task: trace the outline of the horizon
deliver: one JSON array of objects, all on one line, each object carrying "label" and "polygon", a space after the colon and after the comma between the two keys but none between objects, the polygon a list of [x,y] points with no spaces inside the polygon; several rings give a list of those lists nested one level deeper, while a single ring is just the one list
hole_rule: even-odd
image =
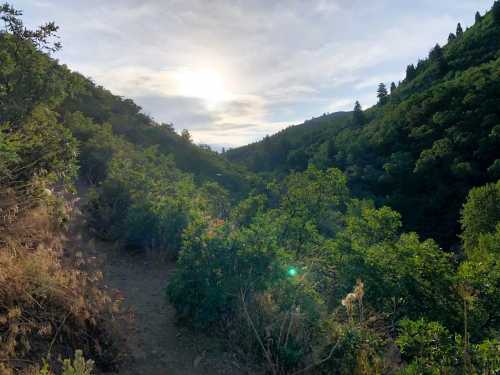
[{"label": "horizon", "polygon": [[196,143],[209,145],[217,150],[242,146],[324,113],[351,110],[357,99],[365,109],[376,103],[376,87],[381,81],[388,85],[403,79],[406,66],[426,56],[435,43],[445,44],[449,33],[454,32],[458,21],[465,28],[473,24],[475,11],[483,13],[491,7],[493,1],[448,0],[437,3],[425,0],[407,7],[394,0],[379,0],[367,6],[360,1],[332,1],[318,0],[306,3],[295,1],[236,3],[226,1],[204,2],[200,0],[172,1],[167,4],[156,1],[146,1],[132,8],[129,1],[100,4],[96,0],[67,2],[60,0],[20,0],[12,4],[22,10],[28,26],[45,23],[47,14],[58,25],[63,49],[54,56],[62,63],[88,77],[117,95],[133,99],[150,116],[160,123],[172,123],[177,131],[188,129]]}]

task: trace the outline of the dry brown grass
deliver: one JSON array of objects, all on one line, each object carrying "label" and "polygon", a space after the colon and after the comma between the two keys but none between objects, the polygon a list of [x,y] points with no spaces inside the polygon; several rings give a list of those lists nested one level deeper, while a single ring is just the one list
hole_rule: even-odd
[{"label": "dry brown grass", "polygon": [[97,272],[91,273],[83,271],[87,261],[76,251],[63,250],[63,236],[59,225],[60,221],[53,216],[53,205],[38,204],[36,208],[16,212],[12,207],[16,205],[15,199],[9,195],[9,201],[3,201],[4,213],[10,209],[12,215],[0,224],[0,375],[20,373],[31,367],[39,366],[46,358],[57,368],[60,358],[73,357],[75,349],[81,349],[86,358],[92,358],[101,369],[114,367],[117,356],[117,351],[112,339],[113,321],[118,309],[118,302],[113,300],[100,285],[101,274]]}]

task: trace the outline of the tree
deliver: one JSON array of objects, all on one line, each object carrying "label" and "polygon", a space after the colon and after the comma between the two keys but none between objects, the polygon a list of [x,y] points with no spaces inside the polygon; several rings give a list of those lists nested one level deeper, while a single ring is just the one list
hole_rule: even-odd
[{"label": "tree", "polygon": [[459,24],[458,22],[456,32],[456,36],[457,38],[461,38],[463,35],[463,30],[460,22]]},{"label": "tree", "polygon": [[363,111],[360,103],[358,102],[360,101],[356,101],[353,112],[353,124],[356,126],[360,127],[364,125],[365,120]]},{"label": "tree", "polygon": [[454,41],[455,39],[456,41],[456,37],[454,33],[450,33],[448,39],[448,43],[450,43]]},{"label": "tree", "polygon": [[496,22],[500,22],[500,0],[496,0],[492,8],[492,11],[493,17]]},{"label": "tree", "polygon": [[390,87],[390,91],[391,95],[394,94],[394,93],[397,88],[396,84],[393,82],[392,82]]},{"label": "tree", "polygon": [[0,29],[0,111],[2,121],[9,122],[15,126],[39,104],[49,105],[53,108],[69,93],[73,90],[70,86],[70,79],[64,76],[69,72],[63,67],[58,66],[56,61],[49,58],[45,52],[55,52],[61,48],[61,44],[50,42],[55,38],[58,27],[51,23],[45,24],[34,30],[27,29],[20,18],[22,12],[12,8],[9,4],[0,5],[0,18],[4,23],[4,27]]},{"label": "tree", "polygon": [[475,15],[475,23],[479,23],[482,19],[481,15],[478,10]]},{"label": "tree", "polygon": [[436,68],[439,75],[445,72],[447,67],[447,64],[441,47],[438,43],[431,51],[429,55],[429,58]]},{"label": "tree", "polygon": [[412,64],[411,64],[407,66],[406,73],[406,79],[407,81],[411,81],[416,77],[416,73],[417,73],[414,65]]},{"label": "tree", "polygon": [[192,142],[192,138],[188,130],[187,129],[183,129],[181,133],[181,136],[183,140],[190,143]]},{"label": "tree", "polygon": [[35,30],[30,30],[25,27],[22,21],[19,17],[23,15],[22,11],[17,10],[7,3],[0,6],[0,19],[2,19],[4,23],[4,31],[11,34],[18,42],[25,41],[30,41],[37,49],[48,52],[55,52],[61,49],[61,44],[58,42],[51,43],[51,39],[57,38],[56,32],[58,31],[59,27],[53,22],[46,23]]},{"label": "tree", "polygon": [[379,104],[384,105],[387,99],[388,93],[385,83],[384,85],[384,83],[380,83],[377,90],[377,96],[379,100]]}]

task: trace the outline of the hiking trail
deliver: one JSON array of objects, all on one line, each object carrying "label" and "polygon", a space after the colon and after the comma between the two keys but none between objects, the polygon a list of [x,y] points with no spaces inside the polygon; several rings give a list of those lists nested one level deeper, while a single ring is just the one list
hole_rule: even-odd
[{"label": "hiking trail", "polygon": [[131,323],[120,323],[118,328],[124,339],[127,355],[123,366],[121,366],[118,375],[237,375],[249,374],[237,361],[234,355],[223,350],[218,340],[176,325],[175,308],[167,302],[165,289],[175,270],[175,264],[154,252],[140,251],[132,252],[121,248],[113,243],[100,241],[87,233],[84,217],[79,208],[82,203],[78,203],[73,215],[68,241],[68,245],[82,252],[83,256],[89,258],[95,257],[97,265],[103,274],[103,285],[113,293],[123,299],[123,308],[132,316]]}]

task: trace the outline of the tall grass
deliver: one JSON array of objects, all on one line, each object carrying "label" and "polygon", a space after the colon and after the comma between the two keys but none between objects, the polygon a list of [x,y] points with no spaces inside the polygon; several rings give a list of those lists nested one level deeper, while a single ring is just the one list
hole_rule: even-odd
[{"label": "tall grass", "polygon": [[114,317],[119,309],[119,303],[113,300],[100,285],[100,272],[86,273],[80,265],[86,262],[81,256],[77,262],[77,249],[64,249],[64,239],[60,216],[66,214],[70,207],[48,199],[42,200],[28,209],[16,210],[16,195],[4,193],[0,205],[5,216],[0,223],[0,375],[26,373],[40,367],[45,360],[55,371],[62,370],[59,358],[73,358],[78,348],[86,358],[93,358],[98,368],[113,368],[118,353],[112,337]]}]

